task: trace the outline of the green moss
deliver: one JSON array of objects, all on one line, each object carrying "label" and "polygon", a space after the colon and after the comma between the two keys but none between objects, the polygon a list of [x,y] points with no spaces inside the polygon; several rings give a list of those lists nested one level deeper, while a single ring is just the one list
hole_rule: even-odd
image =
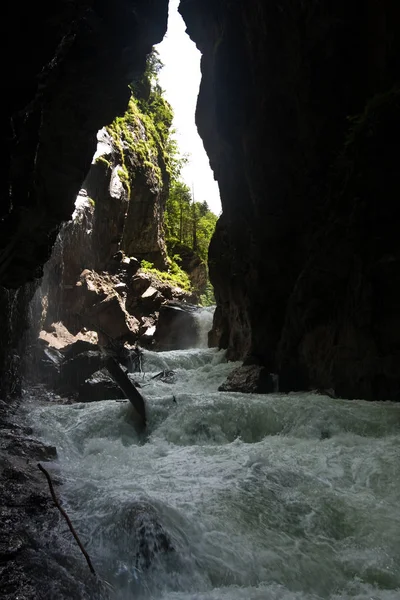
[{"label": "green moss", "polygon": [[168,259],[169,265],[168,271],[161,271],[155,268],[154,267],[153,263],[143,260],[141,262],[141,268],[142,272],[147,273],[155,277],[160,281],[169,283],[186,291],[191,292],[192,288],[190,280],[186,272],[183,271],[175,261]]},{"label": "green moss", "polygon": [[111,168],[111,164],[104,156],[100,156],[96,158],[95,161],[96,164],[101,164],[105,165],[107,169],[110,168]]},{"label": "green moss", "polygon": [[130,177],[127,169],[125,165],[121,165],[118,170],[118,174],[119,178],[127,193],[128,197],[130,197],[131,192],[130,181]]},{"label": "green moss", "polygon": [[[119,152],[121,164],[126,167],[126,155],[130,154],[130,163],[133,167],[126,168],[133,178],[136,169],[151,170],[157,184],[161,187],[163,183],[163,166],[168,174],[170,170],[169,159],[170,155],[169,140],[172,117],[172,111],[168,103],[161,96],[153,95],[147,103],[138,100],[131,95],[127,111],[123,117],[117,117],[107,130],[112,137]],[[146,110],[143,108],[146,103]]]}]

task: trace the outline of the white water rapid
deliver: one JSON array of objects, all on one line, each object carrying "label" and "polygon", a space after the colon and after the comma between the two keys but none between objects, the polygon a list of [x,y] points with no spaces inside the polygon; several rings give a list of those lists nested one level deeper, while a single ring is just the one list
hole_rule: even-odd
[{"label": "white water rapid", "polygon": [[196,311],[193,314],[197,327],[197,334],[198,340],[197,347],[204,348],[208,348],[208,333],[212,327],[213,317],[215,309],[215,306],[209,306]]},{"label": "white water rapid", "polygon": [[[110,597],[122,600],[396,600],[400,599],[400,404],[337,400],[313,394],[243,395],[216,391],[235,364],[225,362],[224,353],[213,348],[159,353],[145,351],[144,360],[145,375],[137,375],[148,404],[148,437],[139,440],[128,420],[129,402],[110,401],[70,405],[47,405],[34,409],[33,417],[37,433],[58,448],[59,459],[49,469],[65,483],[58,489],[69,514],[92,559],[97,571],[110,585]],[[138,560],[144,535],[152,546],[161,527],[169,541],[169,550],[156,552],[148,565]],[[173,384],[150,378],[163,369],[176,371]],[[64,552],[81,556],[72,540]],[[89,600],[99,600],[95,593]]]}]

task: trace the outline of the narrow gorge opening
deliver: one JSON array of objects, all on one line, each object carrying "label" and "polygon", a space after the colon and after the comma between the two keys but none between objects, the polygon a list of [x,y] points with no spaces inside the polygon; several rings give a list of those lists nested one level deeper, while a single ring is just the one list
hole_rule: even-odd
[{"label": "narrow gorge opening", "polygon": [[[164,74],[179,65],[179,101],[192,74],[187,50],[167,47],[175,33],[166,34],[168,0],[97,1],[10,7],[10,24],[30,23],[25,36],[13,36],[7,61],[6,192],[0,220],[1,391],[0,578],[5,600],[21,597],[31,600],[397,600],[400,593],[400,526],[397,514],[400,497],[398,449],[400,416],[398,191],[399,100],[400,12],[395,0],[352,7],[345,1],[182,0],[179,6],[189,33],[202,55],[202,78],[196,121],[224,203],[208,252],[208,272],[215,287],[216,311],[207,281],[206,252],[218,210],[189,169],[176,149],[160,60],[166,63]],[[54,505],[38,463],[45,463],[63,505],[90,556],[97,575],[93,576]],[[175,0],[169,6],[183,31]],[[13,46],[17,38],[24,64]],[[27,314],[32,327],[24,337]],[[202,162],[192,155],[194,169]]]},{"label": "narrow gorge opening", "polygon": [[44,276],[33,301],[32,321],[43,325],[39,338],[58,350],[78,340],[105,346],[133,344],[150,349],[165,350],[208,345],[206,329],[211,330],[214,296],[208,273],[208,248],[220,210],[219,191],[195,123],[195,113],[200,81],[200,53],[185,31],[186,27],[178,11],[178,0],[169,3],[168,29],[163,41],[152,49],[147,58],[145,73],[136,77],[129,85],[130,99],[125,113],[97,132],[97,149],[76,201],[72,220],[62,225],[49,260],[44,267]]}]

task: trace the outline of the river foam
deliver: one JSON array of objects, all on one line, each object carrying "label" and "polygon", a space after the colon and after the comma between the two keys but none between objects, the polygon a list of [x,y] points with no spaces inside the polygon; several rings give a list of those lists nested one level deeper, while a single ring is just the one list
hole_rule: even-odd
[{"label": "river foam", "polygon": [[[400,597],[400,472],[399,449],[400,406],[396,404],[337,400],[309,393],[299,394],[248,395],[216,392],[218,387],[235,364],[225,362],[224,352],[208,349],[144,354],[144,374],[139,376],[148,405],[149,427],[147,437],[139,440],[129,422],[129,403],[112,401],[36,408],[33,416],[38,434],[58,447],[59,461],[52,468],[62,470],[62,496],[77,530],[84,540],[98,571],[112,585],[111,597],[119,599],[190,600],[396,600]],[[135,514],[137,503],[149,504],[171,540],[175,552],[157,555],[150,568],[141,570],[135,561],[138,549]],[[174,383],[166,383],[152,377],[162,369],[175,370]]]}]

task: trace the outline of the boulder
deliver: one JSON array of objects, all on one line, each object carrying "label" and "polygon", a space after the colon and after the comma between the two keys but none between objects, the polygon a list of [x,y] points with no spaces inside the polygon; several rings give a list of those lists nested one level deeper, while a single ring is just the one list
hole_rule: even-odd
[{"label": "boulder", "polygon": [[117,293],[109,296],[104,300],[97,304],[93,305],[90,309],[86,311],[86,315],[91,324],[99,333],[99,341],[104,343],[110,339],[125,339],[132,342],[136,341],[139,330],[139,322],[133,315],[129,314],[124,305],[123,301],[119,298]]},{"label": "boulder", "polygon": [[194,318],[192,310],[184,305],[179,306],[177,305],[165,304],[160,307],[159,317],[154,337],[155,345],[158,350],[171,350],[195,347],[197,340],[197,324]]},{"label": "boulder", "polygon": [[85,351],[63,362],[60,374],[59,386],[63,392],[78,392],[79,389],[92,374],[101,369],[104,365],[104,355],[98,351]]},{"label": "boulder", "polygon": [[111,377],[101,370],[96,372],[83,382],[79,388],[79,394],[78,398],[80,402],[90,402],[114,399],[119,399],[124,397],[123,393]]},{"label": "boulder", "polygon": [[57,349],[48,345],[44,340],[39,339],[32,352],[32,364],[29,365],[29,369],[28,376],[34,380],[32,381],[39,381],[53,386],[59,380],[62,362],[63,362],[64,358],[63,354]]},{"label": "boulder", "polygon": [[137,542],[135,562],[136,568],[141,570],[149,568],[157,555],[174,551],[172,543],[167,533],[161,524],[160,519],[154,507],[145,502],[136,502],[132,507],[130,511],[131,521],[133,528],[133,533]]},{"label": "boulder", "polygon": [[142,295],[151,285],[151,279],[145,273],[139,272],[130,279],[128,285],[128,289],[126,305],[128,310],[132,311],[132,307],[136,305],[137,301]]},{"label": "boulder", "polygon": [[140,262],[134,257],[127,257],[121,249],[112,257],[107,269],[109,273],[117,274],[121,279],[127,280],[133,277],[137,272],[140,268]]},{"label": "boulder", "polygon": [[139,309],[142,312],[146,314],[153,314],[158,311],[161,305],[165,299],[159,291],[155,287],[151,286],[141,295],[138,303]]},{"label": "boulder", "polygon": [[100,349],[97,345],[87,341],[83,340],[78,340],[70,344],[62,349],[62,355],[63,359],[67,360],[71,359],[79,354],[89,351],[95,350],[96,351],[100,351]]},{"label": "boulder", "polygon": [[226,381],[218,389],[219,391],[249,393],[270,393],[274,391],[274,380],[272,376],[265,367],[255,364],[251,364],[249,365],[243,365],[231,372]]}]

